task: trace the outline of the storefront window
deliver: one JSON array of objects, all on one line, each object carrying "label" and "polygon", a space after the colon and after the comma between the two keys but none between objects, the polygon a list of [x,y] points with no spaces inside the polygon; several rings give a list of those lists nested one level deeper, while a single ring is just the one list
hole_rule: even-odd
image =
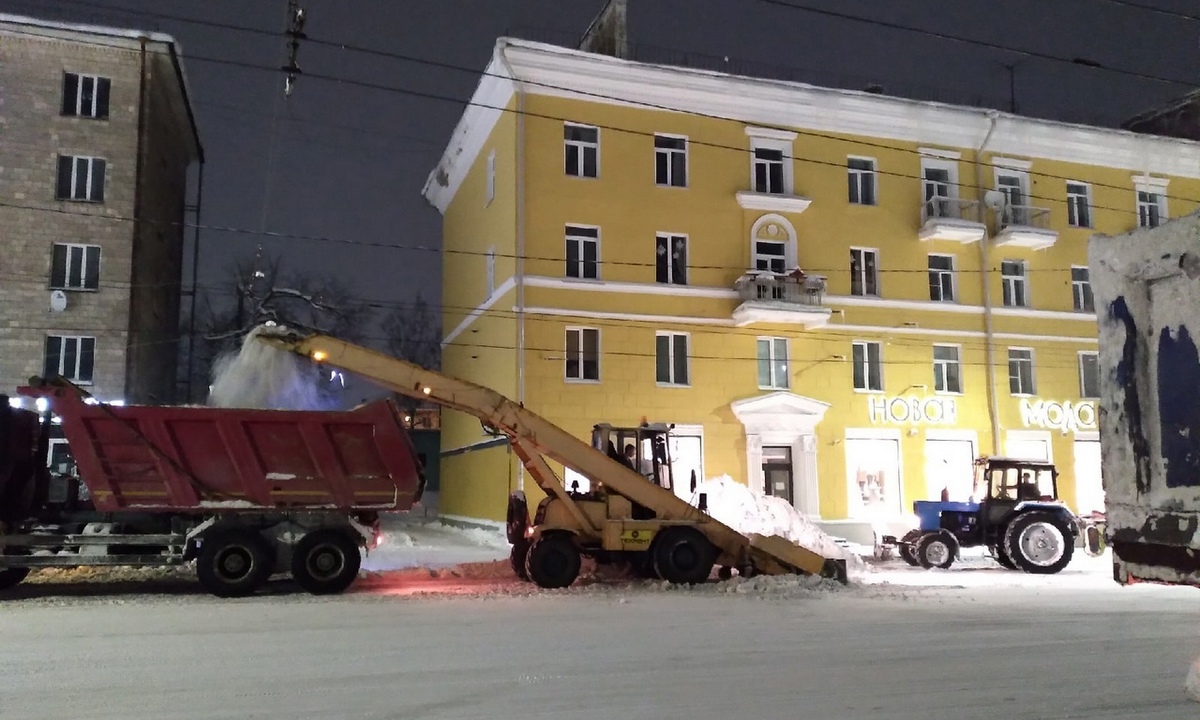
[{"label": "storefront window", "polygon": [[899,441],[887,439],[846,439],[849,488],[849,516],[853,518],[894,518],[902,513],[899,483],[900,464]]}]

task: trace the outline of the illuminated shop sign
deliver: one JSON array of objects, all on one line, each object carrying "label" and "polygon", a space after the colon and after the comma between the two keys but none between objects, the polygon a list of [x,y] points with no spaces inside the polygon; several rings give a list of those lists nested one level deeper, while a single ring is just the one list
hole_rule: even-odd
[{"label": "illuminated shop sign", "polygon": [[1073,402],[1069,401],[1054,401],[1021,399],[1020,404],[1020,412],[1024,426],[1073,433],[1082,430],[1094,430],[1096,426],[1096,411],[1094,402],[1090,401]]},{"label": "illuminated shop sign", "polygon": [[957,422],[956,399],[951,397],[891,397],[881,396],[868,398],[869,415],[871,424],[943,424],[952,425]]}]

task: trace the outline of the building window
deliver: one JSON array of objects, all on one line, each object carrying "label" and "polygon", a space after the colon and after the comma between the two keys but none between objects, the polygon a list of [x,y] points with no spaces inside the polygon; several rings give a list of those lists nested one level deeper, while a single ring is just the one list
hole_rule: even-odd
[{"label": "building window", "polygon": [[490,204],[495,198],[496,186],[496,155],[494,149],[489,154],[487,159],[486,174],[486,204]]},{"label": "building window", "polygon": [[1001,262],[1003,293],[1003,304],[1008,307],[1028,307],[1028,299],[1026,269],[1024,261],[1008,260]]},{"label": "building window", "polygon": [[881,392],[883,389],[881,351],[881,344],[877,342],[865,342],[855,341],[853,345],[854,385],[855,390]]},{"label": "building window", "polygon": [[786,194],[785,177],[784,152],[782,148],[757,146],[753,150],[753,169],[754,191],[758,193],[779,194]]},{"label": "building window", "polygon": [[98,158],[75,156],[59,156],[58,165],[58,176],[56,197],[60,200],[103,202],[105,185],[106,161]]},{"label": "building window", "polygon": [[786,258],[786,244],[782,242],[755,239],[754,265],[756,270],[780,273],[785,272]]},{"label": "building window", "polygon": [[786,338],[758,338],[757,343],[758,384],[761,389],[789,389],[789,372],[787,342]]},{"label": "building window", "polygon": [[688,362],[688,335],[679,333],[660,333],[656,334],[656,379],[659,384],[676,385],[689,385]]},{"label": "building window", "polygon": [[566,226],[566,276],[571,278],[592,279],[598,279],[599,229],[592,227]]},{"label": "building window", "polygon": [[564,124],[565,162],[566,174],[570,176],[592,178],[598,177],[599,130],[594,127],[568,124]]},{"label": "building window", "polygon": [[93,380],[95,353],[95,337],[57,336],[47,336],[45,348],[44,377],[60,376],[78,384],[91,384]]},{"label": "building window", "polygon": [[687,285],[687,240],[686,236],[659,234],[656,238],[656,279],[657,283]]},{"label": "building window", "polygon": [[660,135],[654,136],[656,184],[661,186],[686,187],[687,183],[687,139],[683,137]]},{"label": "building window", "polygon": [[599,381],[599,330],[587,328],[567,328],[566,333],[566,352],[565,375],[568,380],[577,381]]},{"label": "building window", "polygon": [[54,244],[52,252],[52,262],[50,286],[52,289],[73,290],[98,290],[101,247],[93,245],[65,244]]},{"label": "building window", "polygon": [[1072,182],[1067,182],[1067,188],[1068,222],[1071,227],[1088,228],[1092,227],[1090,213],[1091,209],[1090,186],[1084,183]]},{"label": "building window", "polygon": [[1098,357],[1098,352],[1079,352],[1080,393],[1082,398],[1100,398],[1100,377]]},{"label": "building window", "polygon": [[1148,228],[1158,227],[1166,214],[1164,196],[1158,192],[1149,190],[1137,190],[1138,220],[1139,227]]},{"label": "building window", "polygon": [[874,159],[850,157],[847,161],[849,190],[849,202],[853,204],[876,205],[876,180],[875,163]]},{"label": "building window", "polygon": [[110,80],[102,77],[72,73],[64,73],[62,107],[62,115],[67,116],[100,119],[107,119],[109,115]]},{"label": "building window", "polygon": [[1072,266],[1071,271],[1073,299],[1073,306],[1076,311],[1091,313],[1095,311],[1093,294],[1090,284],[1089,268],[1085,266]]},{"label": "building window", "polygon": [[496,253],[494,248],[489,248],[486,255],[486,264],[485,268],[487,288],[487,297],[491,297],[495,291],[496,259]]},{"label": "building window", "polygon": [[960,351],[958,346],[948,345],[934,345],[934,379],[935,391],[941,393],[962,393],[962,388]]},{"label": "building window", "polygon": [[1010,393],[1014,395],[1033,395],[1036,391],[1034,372],[1033,350],[1020,348],[1010,348],[1008,352]]},{"label": "building window", "polygon": [[857,296],[878,296],[878,278],[877,257],[878,253],[876,250],[851,248],[850,255],[851,294]]},{"label": "building window", "polygon": [[954,265],[954,256],[950,255],[929,254],[928,259],[928,269],[930,300],[937,302],[955,302]]}]

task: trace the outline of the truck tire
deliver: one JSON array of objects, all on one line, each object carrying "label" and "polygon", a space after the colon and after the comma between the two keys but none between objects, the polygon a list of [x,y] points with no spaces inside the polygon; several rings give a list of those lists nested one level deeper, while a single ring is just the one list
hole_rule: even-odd
[{"label": "truck tire", "polygon": [[704,535],[694,528],[683,526],[674,526],[662,530],[655,539],[653,551],[655,569],[661,578],[673,584],[696,584],[706,582],[711,574],[716,554],[712,545]]},{"label": "truck tire", "polygon": [[245,529],[232,529],[207,533],[202,540],[200,553],[197,558],[197,574],[200,584],[213,595],[225,598],[243,597],[252,594],[264,584],[271,574],[275,563],[275,556],[269,543],[259,533]]},{"label": "truck tire", "polygon": [[508,541],[514,545],[520,541],[526,541],[526,531],[529,522],[527,502],[523,491],[514,491],[509,498],[506,517],[506,533]]},{"label": "truck tire", "polygon": [[513,543],[510,555],[510,563],[515,575],[521,580],[529,582],[530,578],[526,568],[526,560],[529,550],[529,544],[524,538],[520,538],[519,540]]},{"label": "truck tire", "polygon": [[1055,515],[1043,512],[1028,512],[1013,519],[1005,532],[1004,549],[1011,560],[1021,571],[1033,574],[1054,574],[1065,568],[1071,561],[1075,545],[1073,536],[1063,521]]},{"label": "truck tire", "polygon": [[4,591],[21,583],[29,574],[31,568],[7,568],[0,571],[0,591]]},{"label": "truck tire", "polygon": [[1010,570],[1018,570],[1017,566],[1016,566],[1006,553],[1003,544],[991,548],[992,554],[997,563],[1003,567]]},{"label": "truck tire", "polygon": [[914,545],[922,534],[920,530],[911,530],[901,540],[902,544],[898,545],[898,553],[903,560],[911,566],[918,567],[920,563],[916,555]]},{"label": "truck tire", "polygon": [[291,565],[293,579],[303,589],[313,595],[337,594],[346,590],[356,579],[361,565],[361,554],[358,544],[343,531],[334,529],[323,529],[311,532],[303,536],[293,549]]},{"label": "truck tire", "polygon": [[526,573],[533,582],[543,588],[552,589],[568,587],[577,579],[581,565],[581,555],[571,535],[565,532],[554,532],[540,536],[530,547],[526,557]]},{"label": "truck tire", "polygon": [[947,569],[953,564],[957,551],[957,544],[949,536],[942,532],[935,532],[924,535],[917,541],[915,549],[916,557],[922,567],[928,569],[932,568]]}]

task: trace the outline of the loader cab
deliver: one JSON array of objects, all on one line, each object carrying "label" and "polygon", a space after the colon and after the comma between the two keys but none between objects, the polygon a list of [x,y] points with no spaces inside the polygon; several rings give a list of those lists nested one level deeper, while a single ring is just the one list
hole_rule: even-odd
[{"label": "loader cab", "polygon": [[616,427],[606,423],[593,426],[592,447],[606,453],[613,459],[640,473],[649,481],[665,489],[672,490],[674,481],[668,440],[673,426],[663,423],[645,423],[636,427]]}]

